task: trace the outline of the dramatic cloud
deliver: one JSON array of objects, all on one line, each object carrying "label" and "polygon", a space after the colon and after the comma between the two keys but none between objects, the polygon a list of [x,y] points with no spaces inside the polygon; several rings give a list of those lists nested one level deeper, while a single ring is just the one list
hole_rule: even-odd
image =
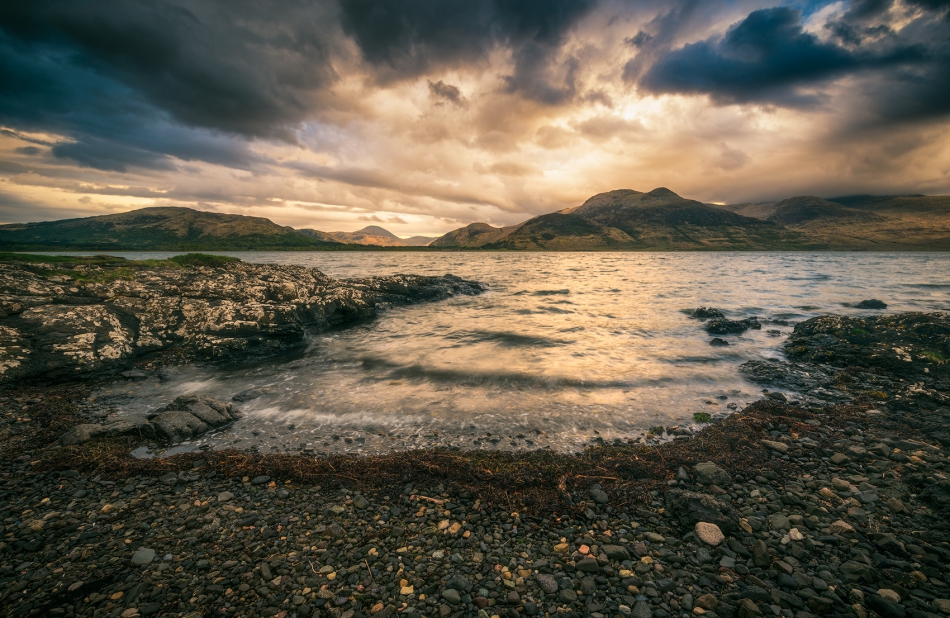
[{"label": "dramatic cloud", "polygon": [[654,64],[640,80],[638,85],[648,91],[662,93],[707,93],[720,103],[766,102],[792,106],[811,106],[823,101],[824,97],[813,90],[829,80],[858,72],[919,63],[926,55],[920,46],[894,45],[875,45],[873,49],[850,48],[831,42],[823,42],[814,34],[804,31],[799,12],[786,6],[755,11],[733,27],[719,41],[708,40],[687,45],[669,53]]},{"label": "dramatic cloud", "polygon": [[38,0],[0,3],[0,220],[17,221],[116,212],[151,205],[176,205],[265,216],[285,225],[349,231],[377,221],[403,236],[440,233],[477,219],[501,226],[579,203],[594,193],[622,187],[646,190],[662,185],[703,201],[751,201],[795,194],[950,193],[950,2],[942,0],[847,0],[801,3],[761,0],[712,3],[695,0],[316,0]]}]

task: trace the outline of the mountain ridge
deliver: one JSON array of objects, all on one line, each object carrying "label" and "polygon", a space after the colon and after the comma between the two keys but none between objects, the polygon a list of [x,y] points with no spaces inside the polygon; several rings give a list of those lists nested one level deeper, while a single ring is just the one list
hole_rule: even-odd
[{"label": "mountain ridge", "polygon": [[371,225],[355,232],[328,232],[282,226],[262,217],[215,213],[183,207],[148,207],[123,213],[53,221],[0,225],[0,250],[14,251],[49,250],[141,251],[244,250],[515,250],[581,251],[602,250],[895,250],[950,251],[950,196],[848,196],[840,198],[846,204],[806,194],[772,202],[717,205],[684,198],[661,186],[647,193],[624,188],[595,195],[580,205],[533,217],[515,225],[496,227],[478,221],[434,238],[419,236],[403,239],[379,226]]}]

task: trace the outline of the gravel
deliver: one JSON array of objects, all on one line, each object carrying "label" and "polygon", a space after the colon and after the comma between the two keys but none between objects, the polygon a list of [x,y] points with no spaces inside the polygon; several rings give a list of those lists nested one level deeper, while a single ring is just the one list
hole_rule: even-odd
[{"label": "gravel", "polygon": [[[3,616],[251,616],[356,618],[360,616],[630,616],[664,618],[676,616],[910,616],[922,618],[950,614],[950,536],[938,489],[946,484],[947,450],[858,424],[836,427],[820,423],[807,430],[829,448],[802,449],[805,429],[775,426],[770,439],[788,446],[787,450],[763,445],[784,474],[765,468],[751,479],[708,462],[671,474],[665,491],[653,491],[641,504],[618,506],[607,489],[589,487],[575,491],[576,508],[557,513],[529,513],[501,504],[485,504],[467,490],[407,485],[392,491],[324,487],[265,476],[234,478],[201,466],[189,472],[126,478],[90,477],[76,471],[34,472],[29,453],[9,460],[0,483],[0,516],[5,530],[0,546],[0,586]],[[869,455],[835,462],[832,454],[860,445]]]}]

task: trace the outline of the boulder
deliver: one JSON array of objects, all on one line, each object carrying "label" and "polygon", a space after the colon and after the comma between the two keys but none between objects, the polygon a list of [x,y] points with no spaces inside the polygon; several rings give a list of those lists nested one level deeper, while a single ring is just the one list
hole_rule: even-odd
[{"label": "boulder", "polygon": [[219,401],[205,395],[186,395],[177,398],[172,403],[149,414],[148,418],[159,438],[171,443],[177,443],[195,438],[212,429],[220,428],[236,420],[237,416],[230,403]]},{"label": "boulder", "polygon": [[742,320],[732,320],[722,317],[712,319],[705,324],[705,328],[708,333],[717,335],[728,334],[739,334],[751,329],[757,330],[761,329],[761,325],[755,317],[746,318]]},{"label": "boulder", "polygon": [[0,262],[0,384],[25,380],[60,381],[121,373],[127,380],[144,379],[147,375],[128,366],[141,354],[175,350],[185,357],[229,361],[272,355],[302,343],[308,334],[374,317],[381,308],[482,293],[483,285],[452,276],[397,275],[345,281],[332,279],[316,269],[294,266],[247,264],[239,261],[182,267],[177,263],[148,265],[116,259],[100,264],[59,262],[43,263]]},{"label": "boulder", "polygon": [[720,309],[709,307],[700,307],[694,310],[691,317],[703,320],[713,318],[724,318],[724,312]]},{"label": "boulder", "polygon": [[176,443],[195,438],[211,430],[223,427],[234,421],[238,416],[230,403],[222,402],[205,395],[188,395],[177,398],[170,404],[147,415],[138,414],[130,415],[110,420],[102,424],[79,424],[60,436],[59,443],[64,446],[81,444],[97,438],[106,438],[124,435],[137,435],[151,439],[156,439],[169,443]]},{"label": "boulder", "polygon": [[729,486],[732,481],[731,477],[728,473],[713,462],[705,462],[694,465],[694,471],[696,482],[701,484],[708,485]]},{"label": "boulder", "polygon": [[731,505],[724,501],[717,500],[713,495],[677,489],[672,489],[665,495],[665,504],[667,511],[685,527],[694,528],[697,523],[704,522],[710,523],[719,527],[721,531],[731,534],[738,532],[740,515]]}]

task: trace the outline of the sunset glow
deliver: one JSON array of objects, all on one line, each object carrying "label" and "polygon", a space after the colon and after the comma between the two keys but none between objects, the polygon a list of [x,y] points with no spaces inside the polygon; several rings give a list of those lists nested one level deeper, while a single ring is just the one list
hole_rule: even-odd
[{"label": "sunset glow", "polygon": [[7,3],[0,18],[0,221],[20,222],[114,213],[154,204],[267,217],[280,224],[328,230],[354,230],[378,222],[399,235],[437,235],[478,220],[501,226],[580,203],[593,194],[619,188],[647,191],[663,185],[688,198],[719,203],[755,202],[796,195],[950,193],[950,20],[944,3],[903,0],[884,2],[731,3],[582,1],[533,2],[459,2],[432,12],[421,2],[370,0],[311,3],[288,1],[263,13],[254,3],[166,2],[69,2]]}]

